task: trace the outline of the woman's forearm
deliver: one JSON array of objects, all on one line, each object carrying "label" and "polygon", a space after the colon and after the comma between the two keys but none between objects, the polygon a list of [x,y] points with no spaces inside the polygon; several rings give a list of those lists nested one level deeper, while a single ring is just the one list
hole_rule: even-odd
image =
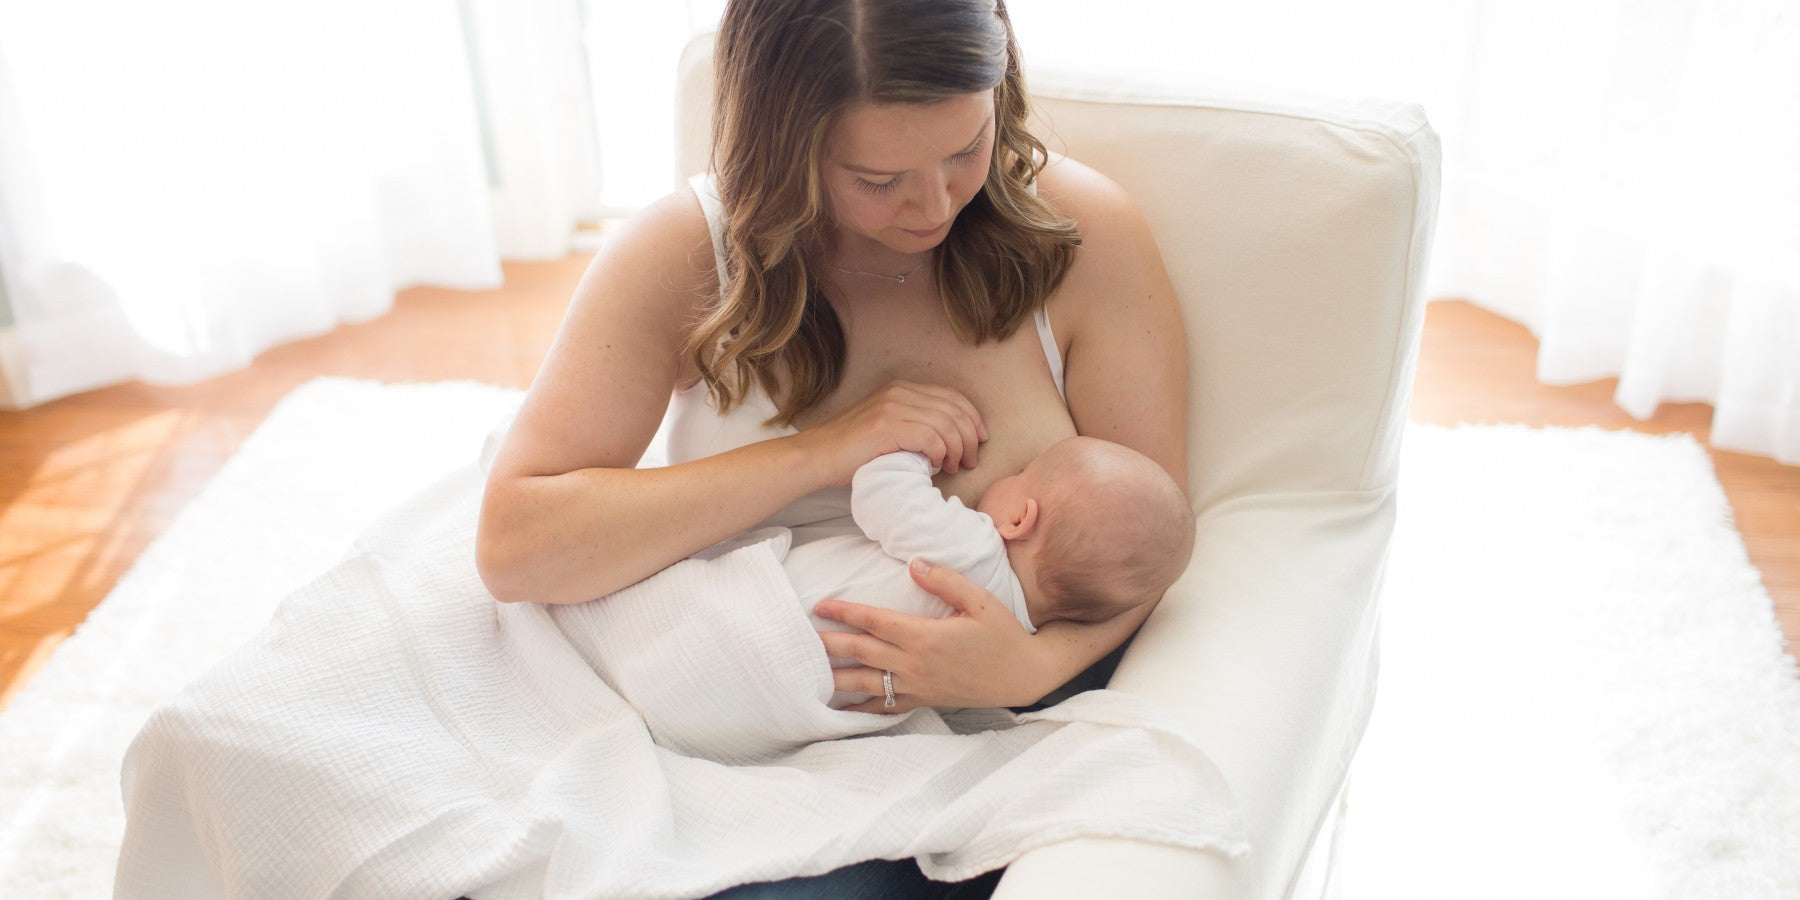
[{"label": "woman's forearm", "polygon": [[818,466],[808,465],[807,441],[797,435],[755,443],[715,456],[662,469],[585,468],[559,475],[500,475],[490,479],[476,536],[479,574],[498,600],[561,604],[585,602],[624,588],[699,550],[753,526],[806,493],[828,486]]},{"label": "woman's forearm", "polygon": [[1028,703],[1035,703],[1087,670],[1125,642],[1148,617],[1156,604],[1152,601],[1133,608],[1109,620],[1089,624],[1060,621],[1047,622],[1032,639],[1042,655],[1041,664],[1030,668],[1030,674],[1035,675],[1029,690],[1032,698]]}]

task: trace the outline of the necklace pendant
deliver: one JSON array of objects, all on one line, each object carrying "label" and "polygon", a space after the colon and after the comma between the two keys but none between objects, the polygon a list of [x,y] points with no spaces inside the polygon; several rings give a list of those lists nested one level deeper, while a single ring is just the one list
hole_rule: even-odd
[{"label": "necklace pendant", "polygon": [[906,275],[898,275],[894,277],[897,284],[904,284],[906,280]]}]

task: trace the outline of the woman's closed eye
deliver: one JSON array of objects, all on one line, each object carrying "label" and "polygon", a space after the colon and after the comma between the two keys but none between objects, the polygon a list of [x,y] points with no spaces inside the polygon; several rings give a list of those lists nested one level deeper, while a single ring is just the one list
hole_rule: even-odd
[{"label": "woman's closed eye", "polygon": [[881,195],[889,193],[896,189],[901,177],[897,176],[887,181],[878,183],[868,181],[859,177],[855,179],[856,186],[872,194]]},{"label": "woman's closed eye", "polygon": [[[855,186],[872,194],[881,195],[886,194],[896,189],[899,183],[905,177],[903,173],[883,182],[872,182],[859,177],[855,179]],[[979,140],[968,149],[948,158],[953,164],[966,165],[976,161],[984,148],[985,140]]]},{"label": "woman's closed eye", "polygon": [[950,158],[954,164],[965,165],[976,161],[984,149],[985,143],[984,139],[978,139],[974,145]]}]

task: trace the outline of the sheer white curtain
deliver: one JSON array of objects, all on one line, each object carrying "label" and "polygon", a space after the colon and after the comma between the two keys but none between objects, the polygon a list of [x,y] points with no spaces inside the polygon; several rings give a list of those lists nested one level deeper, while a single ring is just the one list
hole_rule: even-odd
[{"label": "sheer white curtain", "polygon": [[9,321],[0,320],[8,402],[21,406],[127,378],[180,383],[240,366],[265,347],[377,315],[390,307],[395,287],[422,282],[472,288],[495,286],[499,272],[467,45],[456,5],[424,0],[314,0],[305,4],[200,0],[124,3],[101,0],[5,0],[0,3],[0,266]]},{"label": "sheer white curtain", "polygon": [[1471,128],[1445,163],[1466,166],[1464,205],[1454,211],[1470,240],[1441,267],[1440,292],[1462,295],[1526,324],[1541,338],[1538,377],[1554,384],[1618,375],[1617,403],[1636,417],[1648,417],[1661,401],[1708,401],[1715,406],[1712,442],[1718,446],[1800,464],[1800,8],[1787,0],[1665,0],[1659,3],[1499,4],[1481,9],[1482,42],[1473,75]]},{"label": "sheer white curtain", "polygon": [[1116,0],[1102,13],[1078,0],[1018,0],[1010,4],[1028,60],[1139,72],[1161,69],[1338,95],[1377,96],[1422,102],[1444,141],[1444,195],[1430,296],[1466,298],[1528,325],[1540,337],[1539,376],[1555,384],[1619,375],[1617,403],[1636,416],[1649,416],[1661,400],[1714,403],[1713,443],[1800,464],[1800,99],[1800,9],[1790,0],[1382,0],[1351,4],[1303,0],[1251,3],[1204,0]]},{"label": "sheer white curtain", "polygon": [[595,104],[589,90],[588,61],[581,41],[584,30],[582,0],[460,0],[475,70],[476,98],[481,115],[483,144],[488,160],[494,225],[500,256],[511,261],[560,259],[572,249],[572,236],[579,222],[596,219],[607,212],[601,201],[601,169],[595,135]]},{"label": "sheer white curtain", "polygon": [[676,71],[681,51],[694,35],[714,29],[726,0],[661,0],[655,3],[581,0],[584,20],[583,39],[598,127],[602,177],[602,202],[609,211],[627,212],[646,205],[674,189],[687,174],[676,173],[675,148]]}]

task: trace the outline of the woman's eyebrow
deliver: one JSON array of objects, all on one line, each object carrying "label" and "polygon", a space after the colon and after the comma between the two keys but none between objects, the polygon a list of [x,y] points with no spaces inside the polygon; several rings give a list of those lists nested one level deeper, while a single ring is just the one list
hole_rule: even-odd
[{"label": "woman's eyebrow", "polygon": [[[852,171],[862,174],[881,176],[894,176],[904,173],[889,171],[877,170],[840,162],[841,166]],[[989,126],[993,121],[992,115],[984,122],[973,139],[966,145],[964,149],[955,154],[951,154],[952,157],[968,152],[974,148],[976,144],[980,142]]]}]

